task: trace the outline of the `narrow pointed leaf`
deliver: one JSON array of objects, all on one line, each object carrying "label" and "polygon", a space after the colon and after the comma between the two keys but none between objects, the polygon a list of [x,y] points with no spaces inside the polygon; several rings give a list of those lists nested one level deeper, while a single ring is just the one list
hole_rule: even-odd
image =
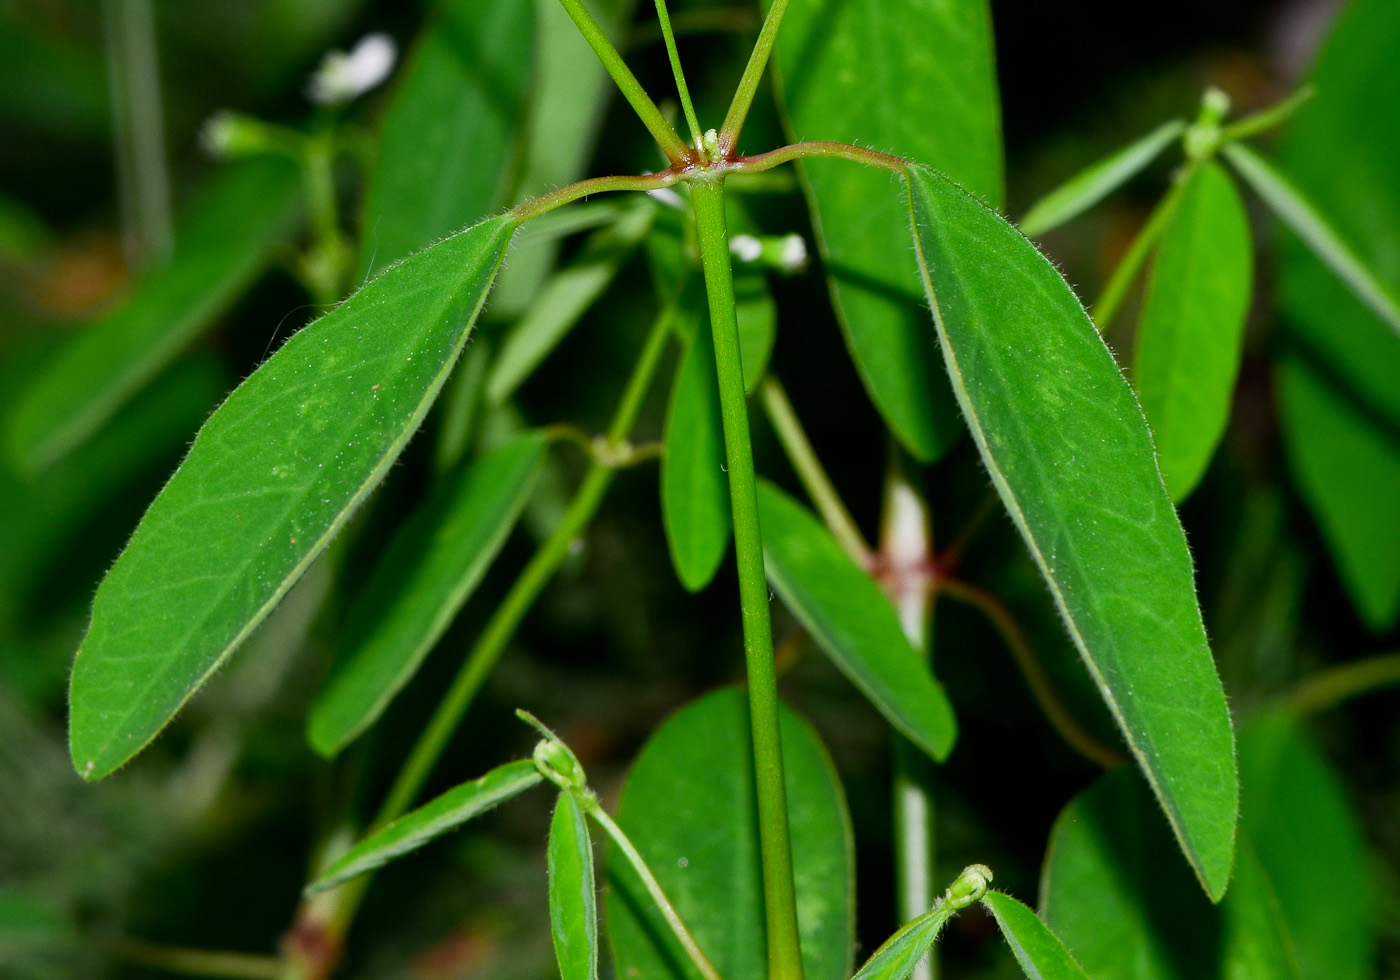
[{"label": "narrow pointed leaf", "polygon": [[[1002,150],[990,14],[986,0],[805,0],[787,9],[773,62],[787,129],[794,140],[836,140],[874,147],[934,165],[994,207],[1002,204]],[[800,170],[835,308],[853,358],[871,399],[900,441],[923,461],[939,458],[963,432],[926,328],[914,261],[903,241],[906,216],[888,192],[893,179],[885,172],[829,160],[803,161]]]},{"label": "narrow pointed leaf", "polygon": [[394,266],[327,315],[299,332],[232,394],[199,431],[188,455],[146,514],[95,596],[91,624],[77,656],[70,685],[70,749],[76,770],[88,780],[108,775],[146,745],[271,610],[386,472],[417,428],[458,356],[504,254],[513,226],[507,218],[490,219]]},{"label": "narrow pointed leaf", "polygon": [[1140,139],[1085,169],[1035,203],[1019,223],[1022,232],[1029,237],[1036,237],[1072,219],[1095,205],[1148,166],[1176,139],[1186,130],[1182,120],[1170,120]]},{"label": "narrow pointed leaf", "polygon": [[1226,144],[1222,152],[1285,225],[1289,227],[1354,295],[1376,316],[1385,322],[1396,334],[1400,336],[1400,304],[1392,292],[1363,261],[1308,199],[1279,171],[1261,156],[1243,144]]},{"label": "narrow pointed leaf", "polygon": [[692,339],[677,371],[666,422],[660,478],[663,521],[672,561],[682,584],[691,592],[699,591],[712,580],[727,550],[732,526],[716,368],[708,323],[691,331]]},{"label": "narrow pointed leaf", "polygon": [[1170,820],[1182,847],[1212,899],[1223,896],[1232,864],[1238,792],[1230,717],[1204,632],[1186,540],[1157,469],[1150,434],[1130,388],[1075,295],[1052,265],[1006,221],[947,179],[916,164],[908,173],[916,248],[952,386],[993,482],[1039,566],[1071,635]]},{"label": "narrow pointed leaf", "polygon": [[613,226],[603,229],[591,236],[578,259],[550,280],[534,303],[506,337],[487,379],[485,393],[489,404],[500,405],[525,381],[604,293],[624,263],[646,235],[655,214],[655,208],[646,202],[631,209]]},{"label": "narrow pointed leaf", "polygon": [[1088,976],[1075,961],[1059,938],[1055,936],[1036,913],[1012,897],[1000,892],[988,891],[982,899],[983,904],[996,920],[1028,980],[1088,980]]},{"label": "narrow pointed leaf", "polygon": [[[740,690],[726,689],[709,694],[682,709],[655,732],[632,767],[618,805],[617,822],[633,842],[708,958],[724,978],[765,977],[767,968],[757,816],[747,700]],[[854,938],[853,847],[842,787],[816,732],[786,706],[780,718],[804,973],[807,980],[846,980],[850,973]],[[644,977],[650,980],[696,980],[699,976],[625,858],[609,853],[606,925],[618,977]]]},{"label": "narrow pointed leaf", "polygon": [[573,793],[563,792],[559,797],[551,824],[548,846],[549,899],[552,936],[562,980],[596,980],[598,973],[598,955],[597,914],[592,845],[585,815]]},{"label": "narrow pointed leaf", "polygon": [[497,767],[478,779],[460,785],[394,821],[360,842],[327,868],[321,876],[307,888],[308,893],[320,892],[365,873],[380,868],[389,862],[422,846],[542,782],[543,778],[531,760],[522,760]]},{"label": "narrow pointed leaf", "polygon": [[210,182],[179,228],[174,255],[166,265],[149,273],[120,307],[77,334],[31,382],[10,415],[7,436],[11,455],[28,471],[47,468],[98,429],[232,303],[254,281],[293,233],[299,219],[301,186],[296,166],[280,159],[260,159],[233,166]]},{"label": "narrow pointed leaf", "polygon": [[505,204],[513,182],[511,170],[533,53],[534,3],[491,0],[446,0],[435,5],[438,14],[409,59],[383,121],[361,221],[363,230],[359,271],[362,279],[458,230]]},{"label": "narrow pointed leaf", "polygon": [[1247,213],[1232,180],[1219,164],[1207,161],[1191,175],[1165,229],[1149,281],[1136,346],[1133,378],[1156,445],[1163,478],[1174,502],[1189,496],[1204,472],[1228,422],[1252,289],[1252,247]]},{"label": "narrow pointed leaf", "polygon": [[953,914],[951,909],[945,906],[936,906],[928,912],[904,925],[874,953],[851,980],[903,980],[911,974],[918,962],[924,958]]},{"label": "narrow pointed leaf", "polygon": [[308,725],[309,742],[322,756],[333,756],[374,722],[415,673],[483,577],[514,526],[528,498],[545,453],[546,439],[533,433],[508,442],[450,476],[400,530],[376,568],[345,628],[346,641],[339,651],[328,683],[313,706]]},{"label": "narrow pointed leaf", "polygon": [[897,611],[875,581],[848,556],[835,539],[813,515],[773,485],[761,481],[758,494],[767,575],[780,597],[836,664],[895,728],[935,759],[946,759],[956,737],[956,723],[945,693],[902,630]]}]

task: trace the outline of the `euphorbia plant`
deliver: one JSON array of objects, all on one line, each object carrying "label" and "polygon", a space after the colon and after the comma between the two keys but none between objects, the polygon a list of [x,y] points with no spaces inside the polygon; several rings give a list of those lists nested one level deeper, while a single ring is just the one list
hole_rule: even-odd
[{"label": "euphorbia plant", "polygon": [[[987,888],[993,873],[976,863],[935,897],[926,760],[944,761],[955,745],[954,710],[927,663],[928,621],[936,594],[971,603],[1006,635],[1051,723],[1078,752],[1106,768],[1135,764],[1206,898],[1220,903],[1237,867],[1250,892],[1224,906],[1234,962],[1287,961],[1288,940],[1248,919],[1269,902],[1267,874],[1235,843],[1240,794],[1234,730],[1198,608],[1191,555],[1173,504],[1196,484],[1222,430],[1249,288],[1249,245],[1223,153],[1374,311],[1400,325],[1394,299],[1303,197],[1239,140],[1280,121],[1290,107],[1223,127],[1228,100],[1211,92],[1194,126],[1172,123],[1058,191],[1026,219],[1034,232],[1084,210],[1182,135],[1188,162],[1091,317],[1055,267],[1000,212],[1000,156],[986,8],[970,1],[941,12],[795,1],[789,35],[779,35],[789,3],[772,2],[720,127],[703,128],[684,77],[665,0],[655,2],[688,140],[666,119],[581,0],[562,4],[667,160],[658,173],[590,178],[529,199],[426,247],[422,227],[398,236],[390,184],[413,180],[385,165],[371,186],[359,258],[344,241],[327,183],[336,156],[354,137],[326,116],[309,136],[226,118],[222,150],[248,155],[223,202],[260,201],[244,218],[249,242],[275,241],[302,166],[315,238],[297,267],[312,294],[328,300],[365,275],[365,284],[285,343],[212,414],[99,588],[71,681],[70,752],[80,776],[106,778],[143,749],[264,619],[352,521],[450,383],[433,491],[391,541],[345,627],[335,665],[308,716],[308,739],[317,753],[333,758],[370,728],[414,674],[483,577],[530,498],[552,443],[579,443],[590,462],[581,485],[480,633],[357,845],[327,847],[280,965],[292,977],[331,971],[374,869],[545,780],[560,790],[549,842],[551,923],[564,980],[597,976],[599,953],[590,818],[612,839],[607,923],[619,975],[842,980],[852,969],[851,846],[842,792],[817,735],[779,700],[769,587],[896,732],[900,907],[907,922],[854,976],[897,979],[933,966],[923,959],[951,914],[980,900],[1000,925],[1027,977],[1084,977],[1067,947],[1024,904]],[[630,440],[644,398],[672,337],[686,348],[671,399],[662,473],[665,530],[680,580],[693,592],[714,578],[732,534],[744,639],[746,698],[723,691],[689,705],[656,734],[637,762],[615,820],[599,802],[573,752],[545,727],[531,761],[510,762],[413,809],[451,736],[528,611],[592,518],[617,471],[658,454]],[[797,162],[852,355],[893,436],[882,540],[873,548],[848,514],[767,361],[774,333],[761,278],[733,260],[785,265],[728,190]],[[946,452],[964,426],[1122,737],[1124,752],[1087,733],[1059,698],[997,597],[957,577],[966,538],[937,553],[912,471]],[[659,310],[605,434],[593,437],[568,423],[515,432],[468,458],[463,433],[481,408],[510,428],[509,397],[640,242],[654,264]],[[457,364],[518,232],[554,221],[584,197],[647,191],[638,205],[579,216],[577,228],[601,227],[497,351]],[[773,51],[788,126],[797,136],[861,138],[861,70],[881,45],[861,34],[888,12],[904,30],[932,30],[966,63],[932,66],[906,48],[908,106],[881,92],[865,138],[897,152],[816,137],[762,152],[740,152],[743,129]],[[37,464],[77,441],[160,360],[153,353],[79,410],[46,419],[41,386],[15,437]],[[1160,239],[1138,345],[1138,399],[1099,333]],[[438,103],[448,31],[420,48],[385,130],[408,134]],[[755,392],[821,518],[756,474],[748,397]],[[473,12],[509,49],[523,4],[486,5]],[[1051,865],[1090,877],[1092,841],[1057,853]],[[937,93],[958,95],[932,126],[914,116]],[[1127,782],[1117,774],[1074,806],[1093,808]],[[824,17],[841,19],[839,45],[823,48]],[[486,122],[477,136],[506,156],[506,140]],[[428,201],[425,228],[457,206]],[[700,812],[717,793],[730,814]],[[696,838],[727,819],[722,841]]]}]

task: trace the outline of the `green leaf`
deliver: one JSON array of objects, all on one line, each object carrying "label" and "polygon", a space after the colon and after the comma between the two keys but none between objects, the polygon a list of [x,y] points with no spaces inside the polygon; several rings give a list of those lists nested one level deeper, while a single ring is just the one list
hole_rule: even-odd
[{"label": "green leaf", "polygon": [[747,275],[737,272],[734,279],[735,304],[741,360],[747,393],[752,394],[764,377],[776,339],[777,307],[765,277],[760,274]]},{"label": "green leaf", "polygon": [[1084,169],[1034,204],[1019,223],[1022,233],[1030,237],[1037,237],[1070,220],[1092,207],[1145,168],[1185,131],[1185,124],[1180,120],[1170,120],[1140,139]]},{"label": "green leaf", "polygon": [[1289,180],[1262,157],[1244,145],[1226,144],[1222,152],[1275,213],[1367,308],[1400,336],[1400,307],[1390,289],[1382,283],[1316,208]]},{"label": "green leaf", "polygon": [[1060,940],[1033,911],[1012,897],[1001,892],[987,891],[981,902],[994,917],[1026,976],[1032,980],[1088,980],[1088,976],[1074,960]]},{"label": "green leaf", "polygon": [[598,955],[597,916],[592,845],[585,815],[573,793],[563,792],[559,796],[550,829],[548,849],[549,895],[552,935],[562,980],[596,980],[598,973]]},{"label": "green leaf", "polygon": [[545,453],[546,439],[536,432],[508,442],[450,476],[400,529],[372,574],[359,604],[352,610],[330,679],[312,707],[308,725],[308,740],[321,755],[331,758],[373,723],[415,673],[483,577],[511,531],[529,495]]},{"label": "green leaf", "polygon": [[946,759],[956,738],[956,723],[946,695],[904,633],[895,608],[874,580],[848,556],[835,539],[813,515],[765,480],[757,488],[767,575],[779,596],[837,665],[894,727],[936,760]]},{"label": "green leaf", "polygon": [[292,234],[299,219],[301,186],[297,168],[287,160],[259,159],[230,167],[211,181],[180,226],[173,258],[141,280],[128,300],[110,314],[76,334],[38,374],[20,397],[8,421],[8,444],[13,458],[31,473],[48,467],[90,436],[248,288]]},{"label": "green leaf", "polygon": [[702,321],[691,331],[692,339],[677,370],[666,421],[663,454],[660,470],[662,514],[669,550],[680,581],[691,593],[701,590],[712,580],[728,548],[732,526],[716,368],[707,318],[683,314]]},{"label": "green leaf", "polygon": [[1241,728],[1239,757],[1243,788],[1242,825],[1267,876],[1293,943],[1299,973],[1306,980],[1360,980],[1372,976],[1376,917],[1372,863],[1359,816],[1353,811],[1339,779],[1299,721],[1280,712],[1257,717]]},{"label": "green leaf", "polygon": [[1173,501],[1181,501],[1192,491],[1203,474],[1228,422],[1252,290],[1252,249],[1247,212],[1231,179],[1219,164],[1206,161],[1191,174],[1164,231],[1146,293],[1135,354],[1133,379],[1154,437],[1163,478]]},{"label": "green leaf", "polygon": [[1230,717],[1204,632],[1186,540],[1157,469],[1150,434],[1128,384],[1074,294],[1051,264],[1006,221],[936,172],[917,164],[908,172],[916,247],[952,385],[993,482],[1038,564],[1075,643],[1165,810],[1179,841],[1211,898],[1223,896],[1232,863],[1238,792]]},{"label": "green leaf", "polygon": [[[723,977],[764,977],[767,967],[756,807],[747,703],[743,692],[725,688],[695,701],[673,716],[652,736],[631,769],[618,806],[617,822],[639,850],[694,937]],[[791,710],[782,709],[781,722],[801,945],[807,980],[846,980],[854,941],[853,849],[842,788],[816,733]],[[618,977],[695,978],[699,976],[655,908],[640,881],[620,853],[609,854],[606,922]]]},{"label": "green leaf", "polygon": [[77,772],[91,780],[109,774],[143,748],[270,611],[384,475],[420,423],[459,354],[503,256],[514,225],[505,217],[488,220],[394,266],[324,317],[297,333],[229,397],[200,430],[185,460],[152,505],[96,593],[90,627],[74,664],[70,690],[70,749]]},{"label": "green leaf", "polygon": [[1366,624],[1377,633],[1388,631],[1400,617],[1400,489],[1400,428],[1376,417],[1299,357],[1285,358],[1277,370],[1281,426],[1286,453],[1301,494],[1316,517],[1345,584]]},{"label": "green leaf", "polygon": [[534,371],[608,288],[622,266],[649,231],[656,207],[645,201],[626,212],[618,222],[591,235],[577,259],[551,279],[525,315],[506,337],[486,381],[485,398],[493,406],[503,403]]},{"label": "green leaf", "polygon": [[361,220],[360,278],[374,275],[391,263],[462,228],[505,204],[511,188],[511,168],[533,51],[533,3],[490,0],[447,0],[436,4],[437,16],[411,56],[384,118]]},{"label": "green leaf", "polygon": [[404,815],[358,843],[331,865],[306,890],[308,894],[323,891],[367,872],[372,871],[403,855],[415,850],[543,781],[532,760],[523,760],[499,766],[478,779],[457,786],[424,805]]},{"label": "green leaf", "polygon": [[916,964],[926,955],[951,916],[936,908],[904,925],[880,947],[876,951],[854,976],[851,980],[903,980],[911,974]]},{"label": "green leaf", "polygon": [[[1002,204],[1002,152],[990,15],[986,0],[804,0],[787,10],[773,64],[789,133],[795,140],[829,139],[872,146],[934,165],[994,207]],[[836,311],[853,358],[872,400],[900,441],[924,462],[941,457],[964,431],[939,367],[937,351],[927,334],[914,261],[902,239],[907,217],[889,193],[890,175],[836,160],[804,160],[800,169]]]}]

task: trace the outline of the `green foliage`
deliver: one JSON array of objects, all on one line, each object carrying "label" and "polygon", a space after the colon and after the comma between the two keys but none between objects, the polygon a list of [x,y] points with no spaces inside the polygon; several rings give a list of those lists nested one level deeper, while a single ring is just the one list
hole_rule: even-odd
[{"label": "green foliage", "polygon": [[1026,976],[1032,980],[1087,980],[1087,975],[1069,954],[1061,940],[1052,933],[1041,919],[1030,909],[1010,896],[999,892],[988,891],[982,899],[983,904],[994,917]]},{"label": "green foliage", "polygon": [[566,791],[559,795],[549,833],[548,860],[551,928],[562,980],[597,980],[599,949],[597,930],[597,915],[592,844],[583,810],[573,793]]}]

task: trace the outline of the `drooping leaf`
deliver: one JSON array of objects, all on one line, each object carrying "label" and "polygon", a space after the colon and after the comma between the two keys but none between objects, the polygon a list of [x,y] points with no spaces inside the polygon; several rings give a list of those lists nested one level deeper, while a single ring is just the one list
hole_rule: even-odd
[{"label": "drooping leaf", "polygon": [[[989,8],[984,0],[951,0],[934,4],[913,0],[805,0],[787,9],[773,64],[790,135],[799,140],[828,139],[873,146],[934,165],[994,207],[1002,201],[1002,149]],[[836,161],[812,160],[802,163],[801,172],[837,315],[867,391],[896,436],[922,461],[940,457],[963,432],[926,328],[915,266],[902,237],[907,217],[891,195],[889,174]]]},{"label": "drooping leaf", "polygon": [[1172,120],[1163,124],[1145,136],[1086,168],[1035,203],[1019,223],[1022,233],[1035,238],[1072,219],[1095,205],[1144,169],[1184,132],[1185,124],[1180,120]]},{"label": "drooping leaf", "polygon": [[[617,821],[636,846],[701,947],[724,978],[764,976],[767,968],[762,886],[748,709],[743,692],[727,689],[709,694],[678,712],[653,735],[632,767],[618,806]],[[784,707],[781,722],[799,924],[807,980],[845,980],[849,975],[854,933],[853,855],[848,818],[840,783],[814,730]],[[629,864],[614,853],[609,853],[606,923],[618,977],[695,978],[699,975],[669,931]]]},{"label": "drooping leaf", "polygon": [[476,587],[507,538],[527,500],[545,452],[546,438],[533,432],[506,443],[447,478],[424,505],[403,525],[374,571],[357,606],[352,610],[331,676],[313,706],[308,723],[308,739],[317,752],[330,758],[370,726],[412,677]]},{"label": "drooping leaf", "polygon": [[1125,379],[1072,291],[1049,262],[1007,222],[947,179],[920,164],[910,167],[909,184],[916,248],[947,369],[960,405],[997,490],[1041,570],[1070,633],[1157,795],[1188,858],[1213,900],[1222,896],[1231,870],[1238,795],[1230,717],[1202,625],[1188,545],[1156,466],[1149,430]]},{"label": "drooping leaf", "polygon": [[981,902],[994,917],[1028,980],[1089,980],[1084,971],[1074,960],[1059,938],[1055,936],[1036,913],[1012,897],[1001,892],[987,891]]},{"label": "drooping leaf", "polygon": [[732,526],[715,360],[707,316],[684,314],[701,321],[690,331],[692,338],[678,368],[667,415],[664,439],[665,448],[660,470],[663,522],[672,562],[684,587],[693,592],[703,589],[714,577],[728,547]]},{"label": "drooping leaf", "polygon": [[371,276],[392,263],[464,227],[505,204],[514,177],[510,170],[533,55],[533,3],[490,0],[446,0],[436,4],[437,16],[411,56],[384,118],[361,220],[360,279]]},{"label": "drooping leaf", "polygon": [[415,850],[543,781],[532,760],[522,760],[497,767],[478,779],[460,785],[392,822],[358,843],[326,869],[307,889],[308,893],[320,892],[365,873],[381,867],[390,861]]},{"label": "drooping leaf", "polygon": [[1287,227],[1296,234],[1367,309],[1386,323],[1400,336],[1400,305],[1388,286],[1379,281],[1372,271],[1309,200],[1279,171],[1261,156],[1242,144],[1227,144],[1222,152]]},{"label": "drooping leaf", "polygon": [[38,374],[19,398],[8,421],[8,442],[12,457],[27,471],[47,468],[90,436],[248,288],[292,234],[300,214],[301,183],[296,166],[285,160],[264,158],[232,166],[211,181],[179,228],[174,255],[167,264],[149,273],[120,307],[74,336]]},{"label": "drooping leaf", "polygon": [[562,980],[596,980],[598,973],[598,955],[597,914],[592,845],[584,813],[573,793],[563,792],[559,796],[551,825],[548,847],[549,897],[552,936]]},{"label": "drooping leaf", "polygon": [[387,470],[417,428],[458,356],[504,254],[513,226],[505,217],[479,224],[395,266],[290,340],[231,395],[202,428],[182,465],[157,497],[95,595],[91,624],[75,662],[70,689],[70,751],[77,771],[89,780],[109,774],[145,746],[272,609]]},{"label": "drooping leaf", "polygon": [[874,580],[856,565],[826,528],[798,503],[766,481],[759,484],[758,497],[767,575],[779,596],[844,673],[895,728],[935,759],[943,760],[952,749],[957,726],[946,695],[904,633],[895,608]]},{"label": "drooping leaf", "polygon": [[1149,281],[1137,337],[1133,379],[1153,434],[1163,479],[1174,502],[1186,498],[1202,476],[1228,421],[1252,289],[1252,250],[1248,217],[1234,183],[1218,163],[1206,162],[1193,171],[1165,229]]},{"label": "drooping leaf", "polygon": [[[1240,732],[1240,766],[1243,791],[1241,825],[1270,884],[1292,942],[1299,974],[1306,980],[1361,980],[1372,975],[1376,915],[1372,864],[1361,825],[1335,772],[1297,720],[1277,711],[1252,719]],[[1327,901],[1318,901],[1319,886],[1326,889]]]},{"label": "drooping leaf", "polygon": [[607,289],[624,263],[647,234],[656,208],[646,201],[627,211],[617,223],[594,233],[584,247],[579,257],[547,283],[540,295],[506,337],[486,381],[485,396],[491,405],[500,405],[532,373]]}]

